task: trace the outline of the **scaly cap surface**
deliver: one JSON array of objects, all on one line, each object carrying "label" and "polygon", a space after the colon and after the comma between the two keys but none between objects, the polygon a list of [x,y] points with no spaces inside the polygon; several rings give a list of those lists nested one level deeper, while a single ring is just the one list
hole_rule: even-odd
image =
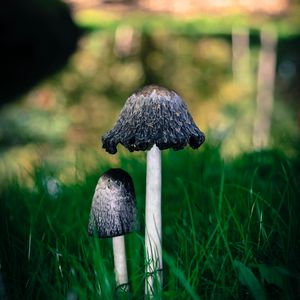
[{"label": "scaly cap surface", "polygon": [[161,150],[172,148],[176,150],[182,149],[189,144],[192,148],[196,149],[206,140],[204,135],[195,124],[188,110],[186,105],[179,95],[175,92],[156,85],[149,85],[138,90],[128,98],[113,129],[105,134],[102,138],[103,147],[108,152],[112,154],[117,153],[117,146],[119,143],[126,147],[129,151],[143,151],[148,150],[155,144]]}]

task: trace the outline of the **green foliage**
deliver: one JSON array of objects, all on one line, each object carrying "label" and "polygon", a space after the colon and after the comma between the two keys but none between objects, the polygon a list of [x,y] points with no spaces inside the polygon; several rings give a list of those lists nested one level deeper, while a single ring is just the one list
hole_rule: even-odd
[{"label": "green foliage", "polygon": [[[260,152],[245,154],[232,161],[223,161],[217,148],[207,145],[200,151],[164,151],[163,156],[163,240],[164,262],[164,299],[249,299],[249,293],[255,299],[297,299],[299,295],[299,224],[299,189],[297,185],[298,172],[295,163],[276,151]],[[48,167],[38,168],[29,176],[34,184],[30,186],[13,179],[2,183],[0,207],[0,260],[2,276],[9,299],[116,299],[113,266],[112,247],[110,239],[99,239],[88,237],[87,226],[91,201],[99,175],[109,167],[109,163],[99,161],[97,171],[86,173],[84,167],[77,169],[78,178],[74,183],[62,184],[57,173]],[[127,256],[131,288],[129,299],[142,299],[144,288],[144,229],[145,161],[141,155],[120,156],[120,166],[129,172],[134,180],[141,223],[140,231],[126,237]]]}]

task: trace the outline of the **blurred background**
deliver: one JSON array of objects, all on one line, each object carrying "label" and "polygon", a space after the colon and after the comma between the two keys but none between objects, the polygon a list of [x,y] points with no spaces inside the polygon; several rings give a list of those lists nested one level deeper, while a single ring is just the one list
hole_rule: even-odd
[{"label": "blurred background", "polygon": [[298,1],[281,0],[252,2],[248,1],[133,1],[67,0],[63,3],[56,0],[39,1],[31,0],[25,4],[16,0],[2,6],[1,13],[1,64],[0,157],[0,176],[19,175],[28,172],[33,164],[48,163],[61,169],[61,180],[73,180],[77,155],[83,156],[86,168],[92,167],[94,154],[111,160],[100,147],[100,136],[112,127],[124,102],[133,91],[145,84],[156,83],[175,90],[184,98],[197,124],[207,135],[208,142],[220,144],[224,157],[232,157],[242,152],[260,148],[275,147],[281,149],[290,156],[297,155],[299,136],[300,22]]},{"label": "blurred background", "polygon": [[[271,299],[300,299],[299,227],[300,55],[300,1],[296,0],[207,0],[149,0],[12,0],[0,4],[0,277],[0,299],[98,299],[102,292],[104,299],[112,299],[113,273],[111,247],[107,241],[92,242],[86,232],[90,204],[99,174],[111,167],[124,167],[134,178],[142,229],[145,186],[145,153],[130,153],[120,146],[117,155],[109,155],[101,147],[101,136],[113,126],[125,101],[139,87],[153,83],[175,90],[185,101],[197,125],[206,135],[206,141],[199,151],[163,151],[163,210],[164,230],[164,249],[166,253],[166,299],[201,299],[237,299],[249,299],[249,290],[254,299],[264,299],[264,289]],[[143,298],[143,230],[128,238],[129,268],[132,275],[132,289],[136,299]],[[255,281],[259,273],[261,281]]]}]

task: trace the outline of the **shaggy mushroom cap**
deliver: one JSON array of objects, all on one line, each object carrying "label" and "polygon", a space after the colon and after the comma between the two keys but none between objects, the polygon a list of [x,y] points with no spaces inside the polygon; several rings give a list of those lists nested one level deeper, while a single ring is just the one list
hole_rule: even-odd
[{"label": "shaggy mushroom cap", "polygon": [[117,146],[119,143],[126,147],[129,151],[149,150],[155,144],[161,150],[172,148],[175,150],[183,149],[188,143],[192,148],[196,149],[206,140],[204,135],[195,124],[184,102],[176,92],[156,85],[149,85],[138,90],[130,96],[127,100],[113,129],[105,134],[102,138],[103,147],[109,153],[113,154],[117,152]]},{"label": "shaggy mushroom cap", "polygon": [[136,205],[135,204],[135,194],[133,182],[129,174],[121,169],[110,169],[101,176],[96,187],[96,190],[93,197],[89,221],[88,230],[89,235],[95,235],[99,237],[113,237],[126,234],[136,230],[138,226]]}]

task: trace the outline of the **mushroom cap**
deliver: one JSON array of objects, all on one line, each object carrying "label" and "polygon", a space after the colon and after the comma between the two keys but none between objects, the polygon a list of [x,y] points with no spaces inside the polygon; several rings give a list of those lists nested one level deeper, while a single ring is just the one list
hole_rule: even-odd
[{"label": "mushroom cap", "polygon": [[99,237],[113,237],[127,234],[133,231],[137,230],[138,225],[137,216],[137,211],[135,201],[135,194],[133,182],[129,174],[125,171],[121,169],[110,169],[100,177],[93,197],[88,227],[88,231],[89,235],[95,235]]},{"label": "mushroom cap", "polygon": [[108,152],[112,154],[117,153],[117,145],[120,143],[130,151],[148,150],[155,144],[161,150],[172,148],[175,150],[183,149],[188,144],[194,149],[198,148],[205,140],[205,136],[195,124],[184,102],[176,92],[157,85],[150,85],[142,88],[133,93],[127,100],[113,129],[105,134],[102,138],[103,147]]}]

